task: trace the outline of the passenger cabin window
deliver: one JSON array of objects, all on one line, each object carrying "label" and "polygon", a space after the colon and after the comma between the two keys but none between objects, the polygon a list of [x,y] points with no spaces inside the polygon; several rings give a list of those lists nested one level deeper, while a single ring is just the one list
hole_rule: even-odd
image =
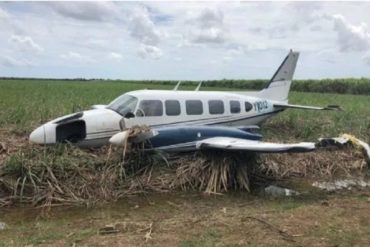
[{"label": "passenger cabin window", "polygon": [[203,114],[203,105],[201,101],[199,100],[187,100],[186,103],[186,113],[189,115],[199,115]]},{"label": "passenger cabin window", "polygon": [[245,111],[248,112],[253,109],[253,105],[251,103],[247,102],[245,102]]},{"label": "passenger cabin window", "polygon": [[163,105],[161,101],[159,100],[142,100],[139,105],[139,108],[137,109],[136,116],[141,117],[158,116],[162,116],[163,114]]},{"label": "passenger cabin window", "polygon": [[231,102],[230,100],[230,112],[235,114],[236,113],[240,113],[241,110],[240,103],[241,102],[237,101],[232,100]]},{"label": "passenger cabin window", "polygon": [[224,104],[222,100],[210,100],[208,101],[209,109],[209,113],[212,114],[223,114],[224,112]]},{"label": "passenger cabin window", "polygon": [[166,100],[165,103],[166,115],[171,116],[176,116],[180,115],[181,111],[180,109],[180,105],[179,101],[175,100]]}]

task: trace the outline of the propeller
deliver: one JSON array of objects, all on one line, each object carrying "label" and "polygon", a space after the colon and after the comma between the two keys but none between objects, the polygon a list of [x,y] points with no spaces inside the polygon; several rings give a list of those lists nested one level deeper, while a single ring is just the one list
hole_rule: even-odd
[{"label": "propeller", "polygon": [[127,129],[125,129],[118,133],[112,136],[109,140],[109,142],[113,145],[118,146],[125,147],[128,141],[135,143],[140,143],[157,135],[159,133],[158,132],[144,125],[140,126],[138,125]]},{"label": "propeller", "polygon": [[109,142],[113,145],[118,146],[122,146],[123,148],[126,144],[129,136],[129,131],[127,130],[118,133],[112,136],[109,140]]}]

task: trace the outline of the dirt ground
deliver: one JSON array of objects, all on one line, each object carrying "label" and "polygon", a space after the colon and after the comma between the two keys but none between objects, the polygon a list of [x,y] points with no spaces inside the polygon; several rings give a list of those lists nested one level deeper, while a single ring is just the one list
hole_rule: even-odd
[{"label": "dirt ground", "polygon": [[[86,208],[55,208],[50,211],[41,213],[40,209],[1,209],[0,221],[7,223],[6,229],[0,232],[0,246],[7,246],[182,246],[186,247],[195,246],[368,246],[370,239],[370,189],[356,191],[337,192],[332,194],[322,193],[308,194],[294,198],[273,198],[261,195],[249,195],[245,193],[232,193],[225,195],[207,195],[196,193],[164,194],[155,194],[131,197],[126,200],[100,207]],[[111,232],[103,235],[103,230]]]}]

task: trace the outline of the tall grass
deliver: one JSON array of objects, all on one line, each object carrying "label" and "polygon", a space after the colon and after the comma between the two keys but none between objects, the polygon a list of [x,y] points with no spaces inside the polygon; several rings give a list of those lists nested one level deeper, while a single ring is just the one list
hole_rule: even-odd
[{"label": "tall grass", "polygon": [[343,108],[343,111],[313,111],[289,109],[273,117],[262,129],[265,135],[284,140],[290,139],[301,140],[315,140],[320,137],[336,136],[342,133],[350,133],[368,142],[370,141],[370,96],[330,94],[291,92],[289,98],[289,102],[296,104],[324,106],[326,105],[337,104]]}]

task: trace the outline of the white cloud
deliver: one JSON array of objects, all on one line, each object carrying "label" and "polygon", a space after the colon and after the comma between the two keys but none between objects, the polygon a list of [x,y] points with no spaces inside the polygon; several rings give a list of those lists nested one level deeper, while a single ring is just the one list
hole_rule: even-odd
[{"label": "white cloud", "polygon": [[9,42],[10,42],[16,46],[17,48],[18,49],[22,51],[33,51],[40,52],[44,50],[41,46],[34,42],[32,38],[28,36],[13,35],[9,38]]},{"label": "white cloud", "polygon": [[0,20],[9,18],[9,14],[4,10],[1,8],[0,9]]},{"label": "white cloud", "polygon": [[145,8],[137,8],[135,10],[130,18],[129,23],[129,27],[131,36],[139,41],[144,44],[149,45],[157,45],[159,42],[163,34],[161,33],[150,18],[148,10]]},{"label": "white cloud", "polygon": [[224,33],[221,29],[217,28],[209,28],[207,29],[195,30],[191,32],[190,38],[192,42],[197,43],[223,43],[226,39]]},{"label": "white cloud", "polygon": [[123,56],[120,54],[115,52],[111,52],[108,54],[108,58],[115,61],[120,62],[123,60]]},{"label": "white cloud", "polygon": [[237,45],[233,45],[235,46],[230,46],[227,51],[229,54],[233,56],[240,55],[247,52],[248,47],[247,46]]},{"label": "white cloud", "polygon": [[224,56],[223,58],[223,62],[226,63],[231,61],[234,59],[230,56]]},{"label": "white cloud", "polygon": [[6,67],[26,66],[33,66],[36,65],[32,62],[24,58],[17,59],[9,56],[2,56],[0,59],[0,64]]},{"label": "white cloud", "polygon": [[48,2],[47,5],[53,9],[57,13],[63,16],[79,20],[90,21],[100,21],[109,19],[116,15],[116,10],[114,4],[115,3],[102,1],[100,2]]},{"label": "white cloud", "polygon": [[71,51],[69,51],[69,52],[65,54],[61,54],[60,57],[66,60],[71,61],[82,63],[92,63],[97,62],[89,56],[82,55],[79,53]]},{"label": "white cloud", "polygon": [[370,52],[367,52],[362,58],[367,65],[370,65]]},{"label": "white cloud", "polygon": [[303,1],[301,2],[290,2],[286,5],[286,9],[289,13],[289,18],[293,18],[294,20],[291,24],[290,28],[296,31],[299,26],[304,25],[311,24],[315,22],[320,18],[320,14],[319,13],[322,7],[323,3],[318,1],[317,2],[307,1],[308,2]]},{"label": "white cloud", "polygon": [[367,24],[363,22],[357,26],[352,24],[348,22],[344,16],[337,14],[332,16],[332,18],[334,21],[334,29],[337,33],[337,40],[339,47],[340,51],[344,52],[357,51],[367,51],[370,47],[370,32]]},{"label": "white cloud", "polygon": [[224,16],[222,12],[218,9],[214,9],[206,8],[201,11],[201,13],[195,19],[190,21],[190,22],[194,22],[195,24],[200,26],[202,28],[211,28],[218,27],[223,25]]},{"label": "white cloud", "polygon": [[[0,4],[0,39],[4,41],[0,47],[0,62],[8,67],[2,71],[3,75],[21,75],[57,77],[80,77],[155,79],[182,79],[257,78],[268,77],[274,71],[290,48],[301,52],[300,64],[297,68],[297,78],[356,76],[370,76],[370,71],[367,65],[370,49],[368,38],[370,31],[370,3],[345,3],[255,2],[153,2],[53,2],[46,3],[24,2],[8,2]],[[31,61],[41,66],[23,69]],[[139,58],[152,59],[160,59],[160,61],[145,61]],[[218,69],[210,65],[210,61],[216,61],[215,65]],[[120,67],[125,61],[125,71]],[[330,16],[329,21],[321,16]],[[335,13],[343,17],[334,18]],[[1,58],[4,54],[10,57]]]},{"label": "white cloud", "polygon": [[155,46],[145,45],[141,45],[140,50],[139,48],[138,54],[140,57],[144,59],[149,58],[154,59],[158,59],[163,55],[162,50]]},{"label": "white cloud", "polygon": [[101,49],[105,49],[109,47],[110,43],[109,40],[103,39],[89,39],[87,40],[82,44],[86,46],[86,45],[95,49],[97,48]]},{"label": "white cloud", "polygon": [[190,24],[190,30],[188,33],[188,38],[190,42],[195,43],[224,43],[227,39],[225,34],[224,19],[224,15],[219,9],[215,9],[205,8],[196,16],[191,16],[187,21],[188,24]]}]

